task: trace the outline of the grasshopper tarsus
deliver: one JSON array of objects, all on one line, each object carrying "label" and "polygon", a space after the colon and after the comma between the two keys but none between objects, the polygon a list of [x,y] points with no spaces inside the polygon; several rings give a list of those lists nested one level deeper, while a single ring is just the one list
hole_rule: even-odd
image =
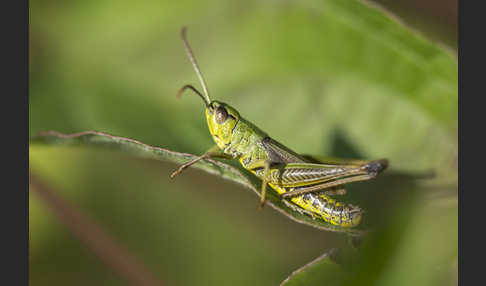
[{"label": "grasshopper tarsus", "polygon": [[172,179],[178,175],[185,169],[189,167],[191,165],[198,161],[197,159],[197,161],[193,160],[193,161],[187,163],[181,166],[175,171],[170,175],[171,180]]},{"label": "grasshopper tarsus", "polygon": [[258,211],[259,209],[260,211],[264,209],[265,202],[261,203],[259,203],[258,207]]},{"label": "grasshopper tarsus", "polygon": [[179,169],[175,171],[170,175],[171,180],[172,179],[174,178],[181,173],[182,171],[183,170]]}]

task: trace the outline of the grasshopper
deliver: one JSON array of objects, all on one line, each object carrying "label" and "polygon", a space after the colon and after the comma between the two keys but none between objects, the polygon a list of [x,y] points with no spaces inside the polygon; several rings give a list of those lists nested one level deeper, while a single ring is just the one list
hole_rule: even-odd
[{"label": "grasshopper", "polygon": [[266,198],[267,185],[276,191],[287,206],[296,211],[309,215],[313,218],[320,218],[329,223],[343,227],[355,227],[361,222],[364,211],[360,207],[339,202],[329,196],[347,194],[343,184],[373,179],[388,166],[388,160],[384,159],[371,161],[359,160],[328,159],[323,161],[310,156],[300,155],[271,138],[263,131],[241,116],[237,110],[225,103],[210,99],[207,86],[186,38],[186,30],[184,26],[181,31],[181,36],[188,56],[203,88],[203,94],[191,85],[185,85],[176,93],[179,98],[186,89],[191,90],[203,99],[206,108],[205,111],[207,122],[211,136],[216,144],[205,153],[191,161],[184,164],[171,174],[171,179],[179,174],[185,169],[201,160],[209,158],[215,158],[238,159],[242,166],[262,180],[261,190],[260,209],[265,204]]}]

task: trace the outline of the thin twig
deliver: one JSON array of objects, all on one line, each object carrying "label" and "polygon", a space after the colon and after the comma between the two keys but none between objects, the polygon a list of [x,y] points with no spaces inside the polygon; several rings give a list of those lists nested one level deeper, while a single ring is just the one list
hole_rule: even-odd
[{"label": "thin twig", "polygon": [[29,170],[31,190],[35,191],[41,199],[54,213],[61,222],[82,242],[86,245],[114,272],[128,281],[133,285],[148,286],[163,285],[163,283],[158,279],[140,262],[125,248],[118,243],[110,234],[103,230],[103,228],[81,211],[78,207],[58,196],[53,188],[48,186]]}]

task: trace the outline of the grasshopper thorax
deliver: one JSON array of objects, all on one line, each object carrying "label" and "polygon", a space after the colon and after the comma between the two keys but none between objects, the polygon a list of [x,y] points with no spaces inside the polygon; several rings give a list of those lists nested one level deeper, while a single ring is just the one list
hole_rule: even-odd
[{"label": "grasshopper thorax", "polygon": [[206,116],[209,130],[215,142],[219,148],[223,149],[229,145],[231,141],[232,132],[240,118],[239,113],[235,109],[228,105],[224,103],[216,101],[212,101],[206,108]]}]

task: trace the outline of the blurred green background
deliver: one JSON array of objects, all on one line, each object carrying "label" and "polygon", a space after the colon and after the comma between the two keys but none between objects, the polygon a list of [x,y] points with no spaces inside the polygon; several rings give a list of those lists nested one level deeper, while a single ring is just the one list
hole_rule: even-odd
[{"label": "blurred green background", "polygon": [[[376,235],[364,242],[363,254],[352,268],[345,283],[356,285],[457,285],[457,78],[456,33],[449,6],[446,17],[429,14],[417,3],[377,1],[404,18],[404,23],[421,31],[422,36],[389,18],[382,12],[355,1],[112,1],[74,1],[30,0],[30,61],[29,134],[33,136],[43,130],[55,130],[66,133],[94,130],[136,139],[148,144],[182,152],[202,154],[213,144],[208,132],[200,99],[188,94],[177,100],[174,93],[186,83],[200,86],[183,48],[179,33],[182,26],[188,26],[188,38],[208,83],[212,97],[235,106],[241,114],[284,144],[300,153],[373,159],[390,158],[391,166],[383,178],[350,186],[348,191],[360,192],[363,200],[354,203],[367,206],[367,210],[386,209],[385,218]],[[83,147],[66,147],[31,144],[29,150],[30,170],[55,190],[56,194],[75,204],[126,248],[166,285],[277,285],[293,271],[331,248],[350,248],[345,235],[321,231],[292,221],[269,207],[257,212],[258,197],[244,187],[193,168],[174,180],[168,179],[177,164],[136,158],[123,153]],[[29,202],[30,256],[30,285],[128,285],[126,281],[104,264],[62,224],[35,193],[31,193]],[[435,172],[435,178],[416,180],[417,176],[430,171]],[[440,2],[431,1],[433,7],[444,8]]]}]

